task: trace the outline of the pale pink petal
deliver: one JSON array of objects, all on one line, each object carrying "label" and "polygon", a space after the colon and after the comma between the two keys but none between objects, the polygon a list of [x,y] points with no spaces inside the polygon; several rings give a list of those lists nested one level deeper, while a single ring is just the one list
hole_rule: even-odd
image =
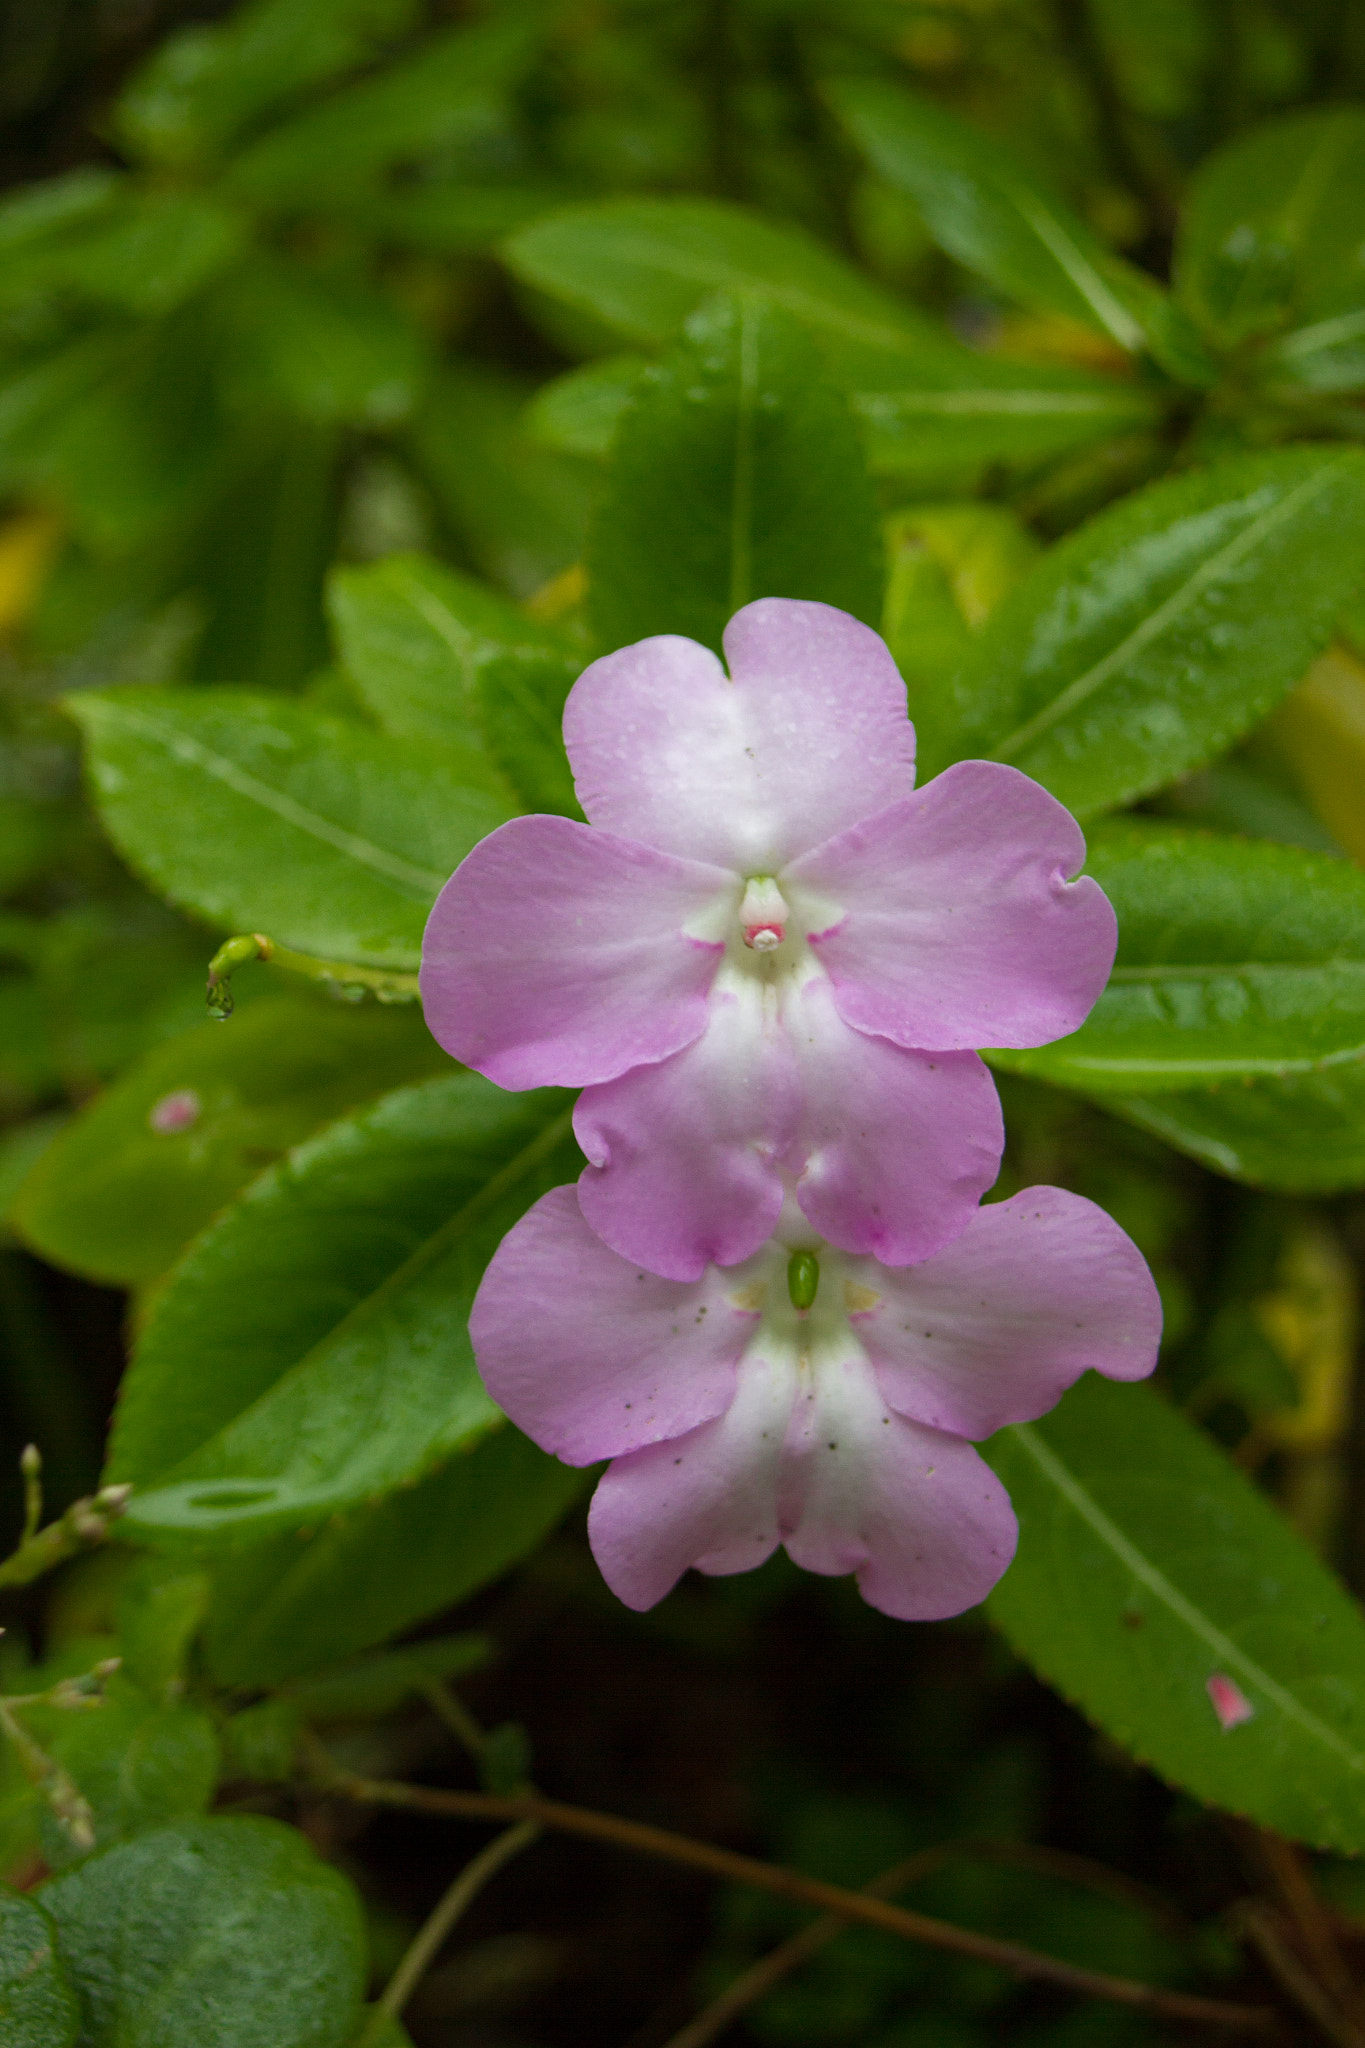
[{"label": "pale pink petal", "polygon": [[831,905],[831,924],[810,941],[834,983],[839,1011],[850,1024],[908,1048],[1033,1047],[1070,1033],[1083,1022],[1107,981],[1116,946],[1116,918],[1108,900],[1093,878],[1070,881],[1084,860],[1084,838],[1071,815],[1041,785],[1004,764],[970,761],[956,763],[916,794],[803,856],[784,880],[810,888]]},{"label": "pale pink petal", "polygon": [[573,1127],[589,1163],[579,1182],[580,1200],[590,1227],[618,1252],[674,1280],[696,1280],[710,1260],[728,1267],[748,1257],[768,1239],[781,1210],[783,1191],[776,1158],[790,1142],[799,1103],[789,1040],[772,1019],[766,1020],[758,986],[714,992],[705,1034],[673,1058],[583,1092],[576,1109]]},{"label": "pale pink petal", "polygon": [[826,1576],[856,1573],[861,1594],[871,1605],[898,1619],[933,1620],[957,1614],[981,1601],[1008,1567],[1016,1547],[1017,1524],[1004,1487],[966,1441],[906,1420],[888,1407],[867,1362],[851,1345],[846,1360],[826,1360],[798,1393],[785,1444],[779,1483],[779,1520],[783,1543],[796,1564]]},{"label": "pale pink petal", "polygon": [[797,1179],[796,1200],[814,1227],[833,1244],[898,1266],[936,1251],[964,1229],[981,1196],[997,1177],[1004,1138],[999,1102],[991,1077],[974,1053],[915,1053],[850,1028],[837,1013],[831,985],[817,978],[789,997],[782,1011],[801,1083],[801,1120],[783,1163]]},{"label": "pale pink petal", "polygon": [[616,1459],[599,1484],[589,1510],[588,1531],[592,1551],[607,1584],[627,1606],[642,1611],[661,1600],[690,1566],[717,1576],[743,1572],[761,1564],[777,1546],[777,1469],[795,1392],[795,1363],[778,1353],[774,1362],[753,1353],[742,1362],[735,1401],[725,1414],[679,1438]]},{"label": "pale pink petal", "polygon": [[661,1061],[698,1037],[706,1024],[708,989],[724,949],[721,944],[688,936],[685,925],[705,916],[735,885],[721,872],[553,815],[513,819],[480,843],[461,864],[436,901],[424,934],[421,988],[427,1024],[445,1050],[507,1089],[603,1082],[643,1062]]},{"label": "pale pink petal", "polygon": [[1161,1327],[1160,1297],[1137,1247],[1103,1210],[1078,1195],[1050,1187],[1035,1187],[979,1211],[956,1241],[923,1264],[892,1272],[868,1266],[862,1278],[882,1298],[876,1307],[854,1315],[853,1326],[873,1361],[888,1404],[919,1423],[980,1439],[1006,1424],[1045,1414],[1088,1366],[1120,1381],[1142,1378],[1155,1366]]},{"label": "pale pink petal", "polygon": [[583,1220],[574,1187],[561,1187],[542,1197],[505,1237],[483,1277],[468,1326],[481,1377],[493,1399],[537,1444],[572,1464],[586,1464],[678,1435],[723,1412],[734,1393],[737,1364],[759,1318],[728,1301],[725,1276],[712,1269],[697,1283],[686,1287],[641,1271],[601,1244]]},{"label": "pale pink petal", "polygon": [[674,635],[645,640],[594,662],[576,682],[565,707],[564,734],[580,800],[592,822],[674,854],[717,863],[745,874],[774,873],[794,856],[913,789],[914,740],[903,683],[883,641],[851,616],[822,604],[769,597],[746,607],[732,618],[724,637],[730,677],[710,651]]}]

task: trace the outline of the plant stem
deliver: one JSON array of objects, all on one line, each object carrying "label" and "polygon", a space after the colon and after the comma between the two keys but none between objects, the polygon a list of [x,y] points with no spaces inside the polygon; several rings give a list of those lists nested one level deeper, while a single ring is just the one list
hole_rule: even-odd
[{"label": "plant stem", "polygon": [[225,1022],[234,1008],[229,979],[237,968],[259,958],[331,988],[377,995],[381,1001],[406,1002],[419,998],[419,977],[414,973],[369,967],[312,956],[284,947],[261,933],[241,934],[224,942],[208,967],[207,1001],[212,1017]]},{"label": "plant stem", "polygon": [[357,1801],[462,1818],[537,1821],[544,1827],[611,1844],[818,1907],[847,1921],[876,1926],[904,1938],[987,1962],[1019,1977],[1053,1983],[1073,1992],[1179,2020],[1246,2029],[1268,2029],[1279,2024],[1273,2010],[1175,1992],[1082,1968],[1011,1942],[1002,1941],[785,1868],[646,1824],[528,1794],[510,1797],[373,1780],[331,1767],[315,1780],[319,1788]]},{"label": "plant stem", "polygon": [[385,2017],[397,2018],[456,1923],[481,1890],[506,1863],[541,1836],[542,1828],[538,1821],[525,1820],[504,1830],[464,1867],[438,1903],[410,1945],[381,1996],[356,2048],[371,2048]]},{"label": "plant stem", "polygon": [[0,1562],[0,1588],[25,1586],[88,1546],[101,1542],[123,1511],[133,1489],[128,1484],[105,1487],[98,1494],[73,1503],[59,1519],[25,1538],[9,1557]]}]

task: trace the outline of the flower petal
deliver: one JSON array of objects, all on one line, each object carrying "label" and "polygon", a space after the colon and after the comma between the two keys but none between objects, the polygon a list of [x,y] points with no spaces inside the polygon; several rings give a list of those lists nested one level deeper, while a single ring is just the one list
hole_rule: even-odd
[{"label": "flower petal", "polygon": [[591,822],[674,854],[717,863],[745,874],[774,873],[792,858],[913,789],[914,735],[907,716],[905,687],[883,641],[857,619],[823,604],[768,598],[747,606],[733,617],[724,635],[730,678],[710,651],[675,635],[647,639],[596,661],[576,681],[565,708],[564,733],[581,803]]},{"label": "flower petal", "polygon": [[1059,1188],[1035,1187],[979,1211],[957,1241],[922,1264],[894,1272],[867,1268],[866,1283],[883,1297],[878,1306],[854,1317],[854,1328],[874,1363],[887,1402],[898,1412],[929,1426],[976,1438],[1047,1412],[1088,1366],[1113,1379],[1137,1380],[1154,1369],[1161,1330],[1161,1302],[1140,1251],[1112,1219],[1092,1202]]},{"label": "flower petal", "polygon": [[785,1546],[796,1564],[826,1576],[856,1572],[860,1591],[869,1604],[898,1619],[933,1620],[959,1613],[981,1601],[1008,1567],[1017,1541],[1017,1524],[1005,1489],[971,1446],[959,1437],[922,1427],[889,1410],[866,1359],[852,1347],[844,1361],[823,1360],[798,1395],[783,1451],[778,1512]]},{"label": "flower petal", "polygon": [[734,883],[726,874],[554,815],[511,820],[475,847],[437,898],[424,934],[421,986],[427,1024],[440,1044],[455,1057],[509,1090],[546,1085],[578,1086],[607,1080],[638,1064],[662,1060],[697,1038],[706,1024],[708,988],[724,945],[690,936],[683,927],[706,916]]},{"label": "flower petal", "polygon": [[764,1562],[777,1546],[777,1470],[795,1391],[795,1361],[779,1349],[770,1357],[755,1351],[742,1362],[735,1401],[724,1415],[678,1438],[617,1459],[600,1481],[589,1510],[588,1531],[592,1551],[607,1584],[626,1605],[638,1611],[652,1607],[668,1593],[689,1566],[717,1576],[746,1571]]},{"label": "flower petal", "polygon": [[673,1058],[585,1091],[575,1110],[574,1131],[589,1162],[579,1183],[582,1210],[590,1225],[615,1251],[675,1280],[696,1280],[710,1260],[727,1267],[747,1258],[769,1237],[782,1207],[783,1189],[775,1158],[791,1140],[798,1106],[790,1042],[765,1016],[759,987],[741,984],[713,994],[706,1032]]},{"label": "flower petal", "polygon": [[974,1053],[917,1053],[849,1028],[838,1013],[830,983],[816,978],[788,998],[782,1014],[794,1048],[802,1094],[799,1130],[782,1163],[798,1178],[796,1196],[804,1215],[825,1238],[845,1250],[872,1254],[893,1266],[924,1258],[959,1234],[998,1173],[1004,1138],[998,1097],[990,1075]]},{"label": "flower petal", "polygon": [[1024,1047],[1044,1044],[1079,1028],[1103,989],[1113,962],[1117,929],[1113,908],[1093,878],[1070,881],[1084,860],[1084,837],[1071,815],[1036,782],[1004,764],[970,761],[955,764],[911,797],[804,855],[783,882],[809,887],[844,911],[828,930],[812,934],[811,943],[834,983],[839,1013],[852,1025],[903,1046],[925,1048]]},{"label": "flower petal", "polygon": [[729,1301],[734,1279],[711,1269],[700,1282],[686,1287],[639,1270],[600,1243],[582,1217],[574,1187],[560,1187],[543,1196],[504,1238],[484,1275],[468,1323],[480,1373],[492,1398],[534,1441],[571,1464],[585,1464],[678,1436],[724,1411],[734,1395],[736,1367],[759,1318]]}]

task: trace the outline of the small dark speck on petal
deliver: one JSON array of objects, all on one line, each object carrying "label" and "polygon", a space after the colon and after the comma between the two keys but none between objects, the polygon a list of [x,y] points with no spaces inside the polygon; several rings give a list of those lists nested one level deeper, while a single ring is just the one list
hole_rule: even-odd
[{"label": "small dark speck on petal", "polygon": [[830,1441],[827,1446],[830,1451],[834,1451],[837,1450],[837,1441]]},{"label": "small dark speck on petal", "polygon": [[676,1467],[681,1465],[683,1461],[681,1457],[677,1457],[674,1461]]}]

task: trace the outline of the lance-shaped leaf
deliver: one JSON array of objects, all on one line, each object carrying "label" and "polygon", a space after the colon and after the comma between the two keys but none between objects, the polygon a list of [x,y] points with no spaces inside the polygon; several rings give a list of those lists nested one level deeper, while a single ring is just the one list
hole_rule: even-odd
[{"label": "lance-shaped leaf", "polygon": [[999,607],[947,689],[935,721],[939,757],[925,761],[926,773],[955,757],[986,755],[1009,762],[1040,781],[1083,819],[1131,800],[1218,755],[1268,712],[1309,667],[1362,578],[1360,535],[1365,517],[1365,454],[1304,446],[1242,457],[1150,486],[1085,525],[1057,546]]},{"label": "lance-shaped leaf", "polygon": [[693,319],[683,342],[642,378],[631,414],[623,424],[589,548],[589,603],[599,639],[611,647],[652,634],[676,632],[718,648],[725,621],[750,599],[773,595],[822,600],[875,624],[880,616],[884,563],[876,506],[854,424],[842,396],[826,381],[814,343],[795,319],[764,301],[748,297],[719,299]]},{"label": "lance-shaped leaf", "polygon": [[[1161,410],[1154,395],[1133,384],[1061,366],[1007,363],[972,351],[809,238],[717,201],[633,200],[576,208],[533,223],[506,242],[503,253],[516,274],[606,323],[630,341],[666,344],[704,300],[715,291],[744,292],[788,312],[813,334],[836,382],[852,393],[874,472],[927,475],[999,461],[1028,461],[1151,423]],[[557,447],[593,455],[607,452],[638,379],[640,358],[626,356],[583,366],[538,393],[530,418],[531,431]]]},{"label": "lance-shaped leaf", "polygon": [[487,791],[467,787],[451,757],[431,745],[393,739],[295,703],[235,691],[120,689],[71,697],[67,707],[86,733],[91,781],[104,823],[128,862],[172,901],[220,926],[263,931],[278,942],[326,957],[399,968],[416,966],[424,921],[436,894],[471,846],[509,816],[509,808]]},{"label": "lance-shaped leaf", "polygon": [[1365,1059],[1365,877],[1344,862],[1291,848],[1152,823],[1125,822],[1093,833],[1086,868],[1104,886],[1119,916],[1119,950],[1111,980],[1085,1024],[1068,1037],[1036,1050],[992,1055],[1001,1066],[1095,1092],[1145,1092],[1233,1078],[1301,1073]]},{"label": "lance-shaped leaf", "polygon": [[915,199],[934,238],[954,257],[1023,304],[1080,321],[1131,354],[1148,349],[1173,373],[1195,383],[1208,381],[1213,369],[1189,323],[1153,279],[1112,253],[1048,184],[1001,144],[920,95],[888,80],[858,77],[829,82],[825,90],[836,113],[883,178]]},{"label": "lance-shaped leaf", "polygon": [[1269,1504],[1197,1429],[1147,1386],[1120,1386],[1088,1373],[1047,1418],[1003,1431],[986,1446],[987,1457],[1009,1490],[1022,1527],[1018,1556],[986,1605],[993,1621],[1042,1676],[1141,1761],[1192,1795],[1317,1846],[1357,1854],[1365,1847],[1365,1622],[1350,1598]]},{"label": "lance-shaped leaf", "polygon": [[1336,107],[1281,118],[1251,129],[1202,163],[1190,186],[1177,241],[1174,264],[1178,293],[1207,331],[1232,346],[1290,323],[1299,328],[1348,313],[1365,314],[1365,184],[1359,169],[1365,158],[1365,112],[1355,107]]},{"label": "lance-shaped leaf", "polygon": [[346,1008],[325,1001],[275,997],[252,1005],[227,1028],[205,1022],[146,1053],[68,1123],[18,1191],[10,1217],[27,1242],[53,1262],[111,1285],[143,1285],[165,1271],[190,1239],[253,1177],[326,1121],[390,1088],[448,1067],[416,1009]]},{"label": "lance-shaped leaf", "polygon": [[410,1483],[502,1424],[478,1377],[467,1337],[466,1316],[484,1266],[504,1231],[539,1193],[574,1170],[564,1099],[557,1094],[506,1095],[471,1073],[384,1096],[372,1109],[332,1126],[256,1182],[193,1247],[157,1299],[125,1382],[109,1471],[137,1486],[127,1525],[147,1540],[229,1540],[307,1524]]},{"label": "lance-shaped leaf", "polygon": [[1203,1090],[1105,1098],[1106,1106],[1222,1175],[1260,1187],[1292,1194],[1326,1194],[1365,1186],[1365,1060],[1310,1073],[1227,1084]]}]

